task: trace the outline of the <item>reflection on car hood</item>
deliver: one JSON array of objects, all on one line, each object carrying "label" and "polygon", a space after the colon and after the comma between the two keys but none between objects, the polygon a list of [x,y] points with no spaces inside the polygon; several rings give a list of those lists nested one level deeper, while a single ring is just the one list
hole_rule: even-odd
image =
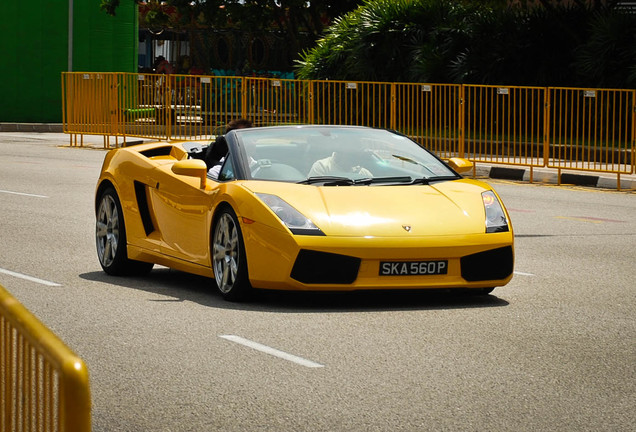
[{"label": "reflection on car hood", "polygon": [[467,234],[484,232],[484,211],[481,192],[487,189],[486,185],[470,180],[440,182],[432,185],[391,186],[330,186],[322,187],[272,182],[258,182],[254,181],[243,183],[246,187],[254,192],[274,194],[280,197],[310,219],[328,236],[352,236],[393,237]]}]

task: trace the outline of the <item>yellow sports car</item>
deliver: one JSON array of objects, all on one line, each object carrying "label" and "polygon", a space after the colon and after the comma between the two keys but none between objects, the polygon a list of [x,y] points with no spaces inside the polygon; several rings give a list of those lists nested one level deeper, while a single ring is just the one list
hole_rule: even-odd
[{"label": "yellow sports car", "polygon": [[115,276],[149,272],[154,263],[212,278],[224,299],[243,300],[253,288],[289,290],[343,290],[461,288],[484,294],[509,282],[514,272],[513,231],[507,211],[495,191],[483,182],[463,178],[459,173],[472,169],[472,163],[463,159],[451,159],[446,163],[404,135],[385,130],[362,127],[313,125],[235,129],[208,145],[200,143],[151,143],[111,150],[106,156],[96,190],[96,241],[99,260],[104,271]]}]

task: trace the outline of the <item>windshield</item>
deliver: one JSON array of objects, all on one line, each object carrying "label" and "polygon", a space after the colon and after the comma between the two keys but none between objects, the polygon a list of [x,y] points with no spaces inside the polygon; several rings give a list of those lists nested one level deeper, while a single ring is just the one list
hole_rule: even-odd
[{"label": "windshield", "polygon": [[252,179],[286,181],[310,184],[338,185],[365,185],[375,183],[428,183],[429,181],[458,178],[456,174],[433,155],[408,138],[385,130],[365,128],[323,126],[325,127],[308,127],[258,128],[237,130],[236,134],[249,162],[249,171]]}]

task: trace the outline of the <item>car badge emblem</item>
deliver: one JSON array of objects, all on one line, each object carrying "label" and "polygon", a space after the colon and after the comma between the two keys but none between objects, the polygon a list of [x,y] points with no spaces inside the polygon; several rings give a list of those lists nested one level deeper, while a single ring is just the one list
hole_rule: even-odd
[{"label": "car badge emblem", "polygon": [[403,229],[408,232],[412,231],[411,230],[411,226],[409,225],[402,225]]}]

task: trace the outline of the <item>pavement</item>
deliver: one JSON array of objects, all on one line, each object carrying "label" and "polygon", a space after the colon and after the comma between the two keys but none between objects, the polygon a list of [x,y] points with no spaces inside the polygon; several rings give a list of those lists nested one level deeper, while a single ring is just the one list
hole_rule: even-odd
[{"label": "pavement", "polygon": [[[605,172],[596,172],[564,169],[560,171],[555,168],[542,168],[499,164],[491,164],[478,162],[474,173],[476,177],[510,180],[561,185],[570,185],[610,189],[632,192],[636,192],[636,173],[620,174]],[[63,133],[63,125],[58,123],[11,123],[5,122],[0,124],[0,132],[45,133]],[[129,141],[129,145],[140,141]],[[103,143],[98,147],[103,148]],[[87,144],[93,147],[94,144]]]}]

